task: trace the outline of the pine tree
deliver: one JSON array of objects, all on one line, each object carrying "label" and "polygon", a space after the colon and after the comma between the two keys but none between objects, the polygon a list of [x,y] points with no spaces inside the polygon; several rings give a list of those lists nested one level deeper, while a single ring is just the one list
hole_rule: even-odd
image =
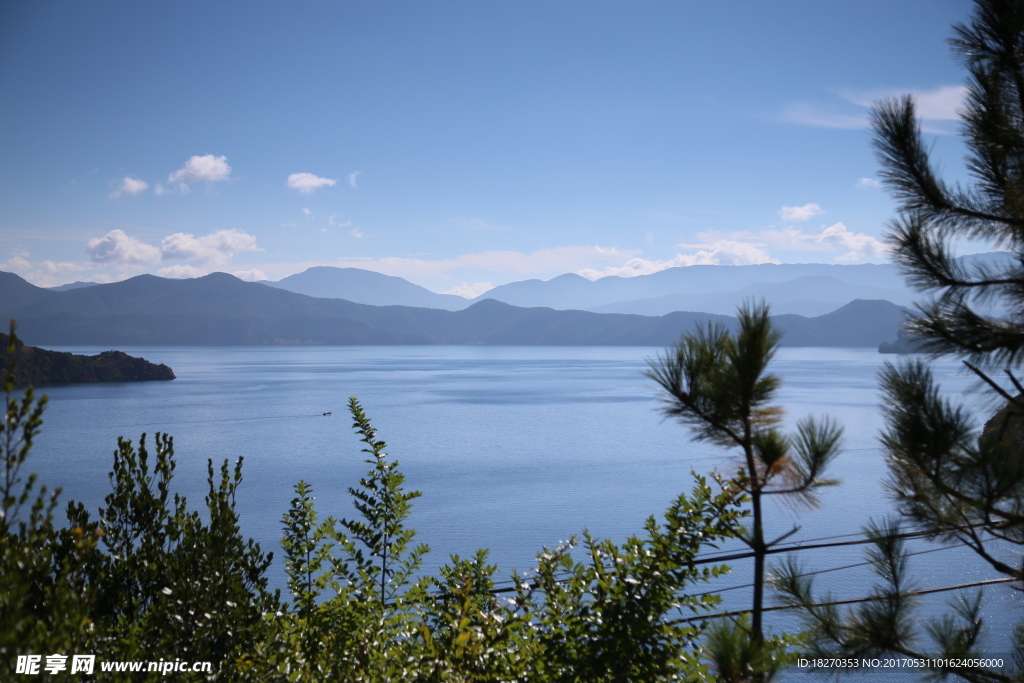
[{"label": "pine tree", "polygon": [[[1005,405],[979,433],[966,407],[941,398],[930,368],[922,361],[888,364],[882,375],[886,425],[882,438],[891,472],[887,484],[903,519],[871,529],[876,545],[871,559],[882,580],[867,603],[845,614],[823,605],[795,563],[781,572],[777,582],[789,604],[802,608],[815,637],[813,650],[835,654],[896,653],[913,656],[970,657],[983,655],[980,596],[958,598],[950,615],[918,626],[911,592],[906,585],[908,559],[898,532],[908,522],[933,539],[963,543],[1008,580],[1024,581],[1021,554],[1005,552],[1007,543],[1024,547],[1024,421],[1024,389],[1014,371],[1024,360],[1024,4],[1018,0],[977,0],[971,21],[956,25],[950,44],[969,72],[966,98],[961,113],[968,150],[967,168],[975,181],[969,187],[945,182],[936,173],[910,96],[880,102],[873,111],[874,143],[883,167],[882,177],[899,202],[899,212],[887,236],[896,262],[925,297],[908,328],[930,354],[958,356]],[[1024,677],[1024,629],[1017,629],[1017,668],[986,668],[932,669],[938,676],[953,673],[968,681],[1011,681]],[[981,241],[1007,253],[1004,258],[956,259],[956,247],[965,240]]]},{"label": "pine tree", "polygon": [[[739,467],[730,485],[750,499],[751,524],[740,537],[754,555],[754,581],[750,622],[737,623],[738,632],[727,638],[728,630],[715,629],[715,641],[747,642],[732,649],[744,663],[731,662],[728,668],[749,669],[752,680],[768,680],[771,673],[755,663],[772,659],[766,654],[763,618],[767,554],[771,546],[791,534],[769,542],[765,534],[765,498],[779,495],[815,506],[817,489],[837,482],[823,478],[825,469],[838,452],[842,430],[829,418],[819,421],[809,418],[798,422],[795,435],[785,435],[779,428],[783,410],[771,403],[781,380],[768,372],[768,366],[778,348],[780,335],[772,328],[767,305],[741,307],[738,314],[740,330],[734,335],[715,324],[683,337],[677,345],[651,362],[647,375],[663,388],[664,414],[692,427],[694,439],[709,441],[723,447],[739,449]],[[727,668],[723,661],[717,668]]]}]

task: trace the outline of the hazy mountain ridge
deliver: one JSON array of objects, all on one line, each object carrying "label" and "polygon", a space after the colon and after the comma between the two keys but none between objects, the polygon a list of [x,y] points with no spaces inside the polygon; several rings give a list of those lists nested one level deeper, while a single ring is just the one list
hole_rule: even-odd
[{"label": "hazy mountain ridge", "polygon": [[777,283],[759,282],[733,291],[706,293],[672,293],[653,298],[613,303],[588,309],[597,312],[616,312],[649,315],[663,315],[674,310],[690,310],[723,314],[733,314],[739,302],[764,299],[772,303],[772,311],[778,314],[791,313],[812,317],[826,314],[854,300],[861,299],[887,300],[900,305],[910,305],[913,301],[913,292],[906,288],[887,288],[852,284],[829,276],[809,275]]},{"label": "hazy mountain ridge", "polygon": [[[34,344],[63,345],[87,344],[250,345],[295,344],[355,345],[391,344],[586,345],[641,345],[664,346],[674,343],[682,333],[712,321],[735,329],[734,317],[698,312],[676,312],[658,317],[573,310],[561,311],[545,307],[525,308],[486,298],[459,312],[401,306],[372,306],[339,299],[315,298],[258,283],[245,282],[225,273],[217,273],[194,279],[165,279],[147,274],[116,283],[58,292],[38,288],[9,273],[0,278],[0,314],[19,319],[21,337]],[[775,316],[786,346],[874,346],[894,339],[906,312],[887,301],[857,301],[825,316],[810,318],[794,315]]]},{"label": "hazy mountain ridge", "polygon": [[560,310],[590,310],[595,312],[661,315],[676,311],[695,311],[731,315],[739,304],[752,298],[764,298],[779,312],[812,316],[824,314],[856,299],[886,299],[902,305],[911,304],[914,295],[895,266],[872,264],[761,264],[744,266],[693,266],[672,268],[650,274],[631,277],[610,276],[593,281],[576,274],[568,273],[546,280],[531,279],[498,286],[471,301],[458,296],[437,294],[400,278],[354,268],[315,267],[268,285],[315,297],[336,298],[372,305],[400,305],[458,310],[485,299],[494,299],[520,307],[548,307]]},{"label": "hazy mountain ridge", "polygon": [[887,288],[901,290],[905,288],[902,276],[895,266],[887,264],[834,265],[830,264],[769,264],[737,266],[703,265],[671,268],[653,273],[628,278],[612,276],[592,281],[577,275],[567,274],[546,281],[530,280],[499,286],[483,294],[480,298],[494,298],[519,306],[533,306],[542,305],[565,309],[574,308],[589,310],[625,302],[635,302],[674,294],[703,295],[732,292],[761,283],[776,284],[810,276],[829,277],[855,286]]},{"label": "hazy mountain ridge", "polygon": [[[548,280],[526,280],[498,286],[472,300],[453,295],[436,293],[402,278],[356,268],[317,266],[275,282],[261,281],[263,285],[317,298],[330,298],[377,306],[412,306],[457,311],[483,300],[493,299],[521,307],[546,307],[562,310],[588,310],[601,313],[620,313],[658,316],[679,310],[731,315],[743,301],[765,299],[777,314],[790,313],[812,317],[827,313],[855,300],[885,300],[908,307],[921,296],[907,285],[897,266],[886,264],[765,264],[740,266],[716,265],[677,267],[631,278],[612,276],[592,281],[570,272]],[[1004,252],[961,256],[960,263],[967,266],[998,266],[1011,257]],[[47,290],[53,292],[96,287],[95,283],[76,282]]]},{"label": "hazy mountain ridge", "polygon": [[402,278],[356,268],[340,268],[324,266],[317,266],[274,282],[262,280],[263,284],[293,292],[319,298],[337,298],[359,303],[378,306],[399,305],[452,310],[460,310],[469,306],[471,301],[459,296],[436,293]]},{"label": "hazy mountain ridge", "polygon": [[86,287],[93,286],[100,283],[81,281],[74,281],[76,282],[67,283],[62,285],[46,288],[54,291],[64,291]]}]

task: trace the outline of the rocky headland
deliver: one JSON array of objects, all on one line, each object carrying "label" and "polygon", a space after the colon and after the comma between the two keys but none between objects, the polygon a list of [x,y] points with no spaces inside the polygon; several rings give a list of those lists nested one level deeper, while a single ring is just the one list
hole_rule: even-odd
[{"label": "rocky headland", "polygon": [[[175,376],[171,368],[163,364],[155,364],[142,358],[133,357],[121,351],[111,350],[92,356],[53,351],[25,345],[16,339],[14,372],[16,385],[40,385],[45,384],[174,380]],[[9,336],[0,332],[0,372],[6,371],[8,362]]]}]

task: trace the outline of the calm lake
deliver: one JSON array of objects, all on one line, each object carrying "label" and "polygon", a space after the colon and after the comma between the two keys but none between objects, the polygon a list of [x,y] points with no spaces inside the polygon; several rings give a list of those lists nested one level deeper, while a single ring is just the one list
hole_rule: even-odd
[{"label": "calm lake", "polygon": [[[206,488],[206,460],[246,458],[238,504],[243,530],[276,555],[271,583],[284,587],[279,548],[281,521],[299,479],[313,485],[321,515],[350,516],[354,513],[346,493],[367,468],[345,407],[349,396],[357,396],[407,476],[406,486],[424,493],[414,504],[411,524],[430,547],[429,570],[445,562],[450,554],[471,555],[478,548],[488,548],[502,575],[532,567],[534,554],[588,528],[594,535],[619,540],[641,531],[646,516],[660,513],[681,492],[691,487],[691,471],[731,470],[730,454],[708,444],[693,444],[685,427],[660,417],[654,384],[642,376],[646,360],[659,349],[628,347],[373,347],[141,347],[122,350],[174,368],[177,381],[50,387],[44,429],[26,469],[95,511],[111,488],[107,479],[117,438],[164,432],[174,435],[177,458],[176,490],[201,507]],[[857,533],[867,521],[893,511],[881,485],[887,471],[876,439],[882,425],[876,375],[888,357],[867,349],[784,348],[771,369],[784,379],[779,396],[790,424],[807,415],[832,415],[846,427],[845,449],[830,473],[843,483],[824,492],[818,510],[769,505],[770,534],[780,535],[799,525],[794,541]],[[954,548],[911,558],[918,585],[927,588],[998,577],[970,552]],[[996,632],[1008,635],[1010,624],[1021,621],[1022,600],[1006,587],[989,588],[987,613]],[[817,584],[840,598],[863,596],[870,573],[862,566],[820,574]],[[809,571],[863,563],[862,547],[801,552]],[[975,384],[959,363],[943,360],[934,365],[946,392],[959,395]],[[736,561],[733,572],[713,588],[748,583],[749,568]],[[725,592],[730,609],[750,604],[748,588]],[[76,347],[57,349],[92,354],[106,349]],[[926,601],[940,606],[953,594],[943,594]],[[914,550],[930,550],[938,546],[918,543]],[[993,642],[991,653],[1006,651]]]}]

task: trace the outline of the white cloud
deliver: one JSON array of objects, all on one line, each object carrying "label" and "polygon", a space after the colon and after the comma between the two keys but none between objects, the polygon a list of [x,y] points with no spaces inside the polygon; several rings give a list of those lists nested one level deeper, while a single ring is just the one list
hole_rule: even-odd
[{"label": "white cloud", "polygon": [[135,195],[145,191],[149,186],[147,182],[127,175],[121,182],[119,186],[111,195],[112,198],[118,198],[125,195]]},{"label": "white cloud", "polygon": [[[118,230],[111,230],[105,237],[89,239],[86,250],[93,263],[105,263],[120,267],[153,264],[163,261],[180,260],[201,268],[211,268],[224,266],[238,253],[259,250],[255,236],[236,229],[222,230],[199,237],[186,233],[175,233],[163,238],[159,247],[145,243]],[[181,273],[187,272],[179,269],[166,272]],[[195,276],[174,274],[169,277]]]},{"label": "white cloud", "polygon": [[[768,253],[762,249],[763,244],[725,240],[721,240],[707,245],[701,245],[702,249],[688,259],[686,255],[682,255],[685,265],[750,265],[766,263],[777,263],[778,261],[770,257]],[[688,245],[677,245],[683,249]],[[692,248],[699,245],[691,245]]]},{"label": "white cloud", "polygon": [[156,275],[167,278],[182,279],[201,277],[209,273],[207,270],[190,265],[176,264],[175,265],[162,268],[157,271]]},{"label": "white cloud", "polygon": [[[727,233],[726,237],[735,240],[750,243],[760,247],[769,245],[791,251],[833,252],[844,251],[834,258],[839,262],[853,262],[872,259],[883,259],[888,253],[888,246],[869,234],[850,232],[841,221],[830,226],[821,228],[819,232],[807,232],[791,227],[780,230],[767,230],[756,232],[746,231]],[[720,239],[722,234],[716,232],[699,235],[702,239]]]},{"label": "white cloud", "polygon": [[837,257],[836,260],[840,262],[857,262],[865,259],[885,257],[889,250],[886,245],[870,235],[850,232],[842,222],[838,222],[826,228],[817,236],[813,238],[821,244],[837,246],[850,251]]},{"label": "white cloud", "polygon": [[809,203],[799,207],[787,206],[783,206],[779,212],[780,215],[784,221],[793,221],[800,222],[808,220],[813,217],[826,212],[818,205],[814,203]]},{"label": "white cloud", "polygon": [[968,90],[966,86],[961,85],[957,86],[944,86],[932,91],[913,91],[912,93],[915,97],[918,115],[924,119],[939,120],[960,120],[959,112],[966,98]]},{"label": "white cloud", "polygon": [[122,229],[110,230],[103,238],[92,238],[87,242],[86,251],[91,261],[95,263],[105,263],[117,266],[128,266],[158,263],[161,259],[161,250],[155,246],[147,244],[127,235]]},{"label": "white cloud", "polygon": [[957,86],[941,86],[932,90],[912,90],[908,91],[892,90],[879,90],[868,92],[848,92],[841,94],[845,99],[862,107],[870,108],[878,101],[883,99],[903,96],[909,94],[914,97],[917,116],[927,120],[959,120],[958,111],[962,106],[967,94],[968,88],[962,84]]},{"label": "white cloud", "polygon": [[[237,253],[259,250],[255,237],[239,230],[223,230],[199,237],[190,234],[178,233],[165,237],[158,247],[126,234],[123,230],[115,229],[100,237],[89,239],[86,244],[87,262],[58,262],[47,260],[33,263],[28,253],[22,250],[12,251],[6,262],[0,262],[0,269],[17,273],[37,286],[50,287],[78,280],[104,283],[122,279],[149,270],[148,266],[179,259],[187,263],[167,265],[157,271],[158,275],[177,278],[202,276],[215,269],[222,269]],[[262,270],[254,269],[235,272],[240,278],[253,280],[267,279]]]},{"label": "white cloud", "polygon": [[347,175],[348,182],[351,187],[356,188],[357,186],[357,180],[360,175],[362,175],[362,171],[355,171]]},{"label": "white cloud", "polygon": [[184,233],[176,233],[163,238],[160,249],[162,260],[180,259],[194,265],[206,267],[219,267],[228,263],[236,253],[259,250],[255,236],[236,229],[222,230],[200,237]]},{"label": "white cloud", "polygon": [[731,236],[737,239],[746,239],[755,240],[758,244],[769,245],[789,250],[808,251],[827,251],[828,247],[824,246],[813,240],[813,236],[809,235],[794,227],[787,227],[781,230],[765,230],[754,233],[750,232],[730,233]]},{"label": "white cloud", "polygon": [[154,193],[159,196],[161,196],[165,194],[169,194],[171,191],[167,189],[161,184],[157,183],[154,188]]},{"label": "white cloud", "polygon": [[666,260],[650,260],[637,257],[627,260],[622,266],[610,266],[602,269],[584,268],[576,271],[577,274],[591,280],[595,280],[605,277],[613,276],[622,277],[634,277],[640,275],[646,275],[670,268],[680,266],[693,265],[688,256],[678,255],[672,259]]},{"label": "white cloud", "polygon": [[72,262],[58,262],[47,260],[33,263],[28,252],[16,249],[12,256],[5,261],[0,263],[0,271],[15,273],[31,283],[41,287],[53,287],[83,278],[78,274],[91,269],[90,265]]},{"label": "white cloud", "polygon": [[[941,86],[931,90],[898,90],[850,91],[839,93],[841,98],[863,109],[852,113],[845,113],[806,103],[795,103],[786,108],[782,114],[783,120],[798,124],[841,129],[856,129],[867,128],[870,122],[867,110],[880,100],[909,94],[914,97],[917,116],[926,121],[954,121],[960,119],[958,111],[962,106],[967,93],[966,85]],[[926,132],[945,134],[951,132],[939,126],[930,126],[926,124],[922,127]]]},{"label": "white cloud", "polygon": [[451,217],[449,220],[461,227],[477,230],[492,231],[507,231],[511,229],[486,222],[478,218],[464,217]]},{"label": "white cloud", "polygon": [[189,184],[201,182],[216,182],[228,179],[232,169],[227,163],[226,156],[211,155],[193,156],[186,162],[182,168],[168,176],[168,183],[177,184],[179,191],[187,192]]},{"label": "white cloud", "polygon": [[57,262],[49,260],[45,260],[35,264],[35,272],[49,278],[59,278],[68,274],[75,273],[79,273],[91,269],[90,265],[72,262]]},{"label": "white cloud", "polygon": [[471,285],[464,282],[460,283],[462,284],[440,293],[445,294],[449,294],[463,297],[469,299],[473,299],[495,287],[491,282],[477,282]]},{"label": "white cloud", "polygon": [[353,237],[359,239],[366,237],[366,233],[362,232],[359,228],[354,228],[348,232]]},{"label": "white cloud", "polygon": [[19,275],[23,275],[29,272],[31,268],[31,262],[24,256],[20,255],[16,255],[9,258],[7,261],[0,263],[0,270],[7,272],[11,272]]},{"label": "white cloud", "polygon": [[874,178],[862,177],[856,183],[857,187],[868,188],[877,188],[881,187],[881,182]]},{"label": "white cloud", "polygon": [[335,220],[338,214],[334,214],[329,217],[328,222],[328,226],[347,227],[351,226],[351,221],[344,221],[336,222]]},{"label": "white cloud", "polygon": [[285,223],[281,224],[281,227],[298,227],[298,224],[293,222],[288,222],[290,223]]},{"label": "white cloud", "polygon": [[867,113],[846,114],[820,108],[806,103],[796,103],[787,107],[782,113],[782,119],[791,123],[819,127],[842,129],[859,129],[866,128],[869,123]]},{"label": "white cloud", "polygon": [[528,254],[510,251],[492,251],[461,255],[448,261],[454,266],[475,268],[510,273],[527,273],[572,272],[599,262],[613,263],[640,253],[636,250],[626,250],[615,247],[587,246],[564,246],[537,250]]},{"label": "white cloud", "polygon": [[251,282],[264,280],[268,279],[266,275],[261,269],[253,269],[236,271],[232,271],[231,274],[240,279]]},{"label": "white cloud", "polygon": [[639,258],[631,258],[621,266],[607,267],[601,270],[586,268],[576,271],[581,276],[594,280],[609,276],[630,277],[649,274],[675,267],[683,267],[697,265],[749,265],[763,263],[777,263],[761,248],[763,245],[725,240],[721,240],[712,244],[690,245],[677,245],[683,248],[699,248],[695,254],[678,254],[669,260],[650,260]]},{"label": "white cloud", "polygon": [[313,213],[311,209],[307,208],[302,208],[302,211],[305,216],[307,216],[307,218],[311,218]]},{"label": "white cloud", "polygon": [[298,190],[301,194],[310,194],[315,190],[327,186],[333,187],[336,184],[337,180],[317,176],[313,174],[303,172],[290,174],[287,179],[287,187]]}]

